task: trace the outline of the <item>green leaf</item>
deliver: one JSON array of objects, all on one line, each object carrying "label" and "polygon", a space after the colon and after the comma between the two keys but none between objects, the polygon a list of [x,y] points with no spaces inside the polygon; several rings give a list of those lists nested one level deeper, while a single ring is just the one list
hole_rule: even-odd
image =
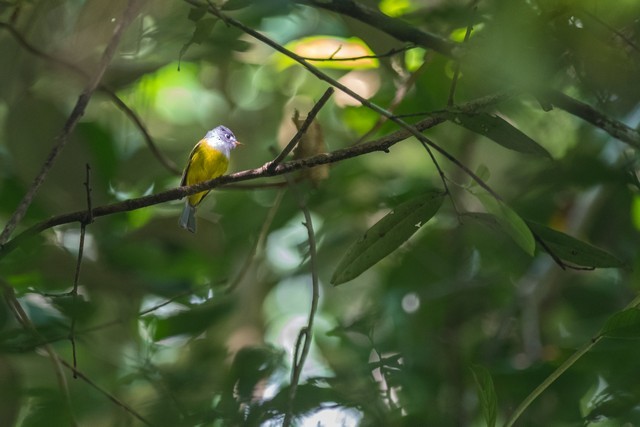
[{"label": "green leaf", "polygon": [[395,250],[408,239],[421,227],[433,217],[442,204],[445,194],[439,191],[433,190],[425,194],[401,204],[370,228],[361,239],[356,242],[349,248],[336,269],[331,279],[332,284],[337,285],[352,280]]},{"label": "green leaf", "polygon": [[617,312],[608,319],[601,331],[601,335],[612,338],[640,338],[640,308],[634,307]]},{"label": "green leaf", "polygon": [[500,225],[521,248],[532,257],[535,250],[535,240],[531,231],[523,219],[510,208],[490,195],[483,192],[475,195],[481,202],[488,212],[494,215]]},{"label": "green leaf", "polygon": [[502,146],[508,149],[527,154],[537,155],[549,158],[551,158],[550,154],[545,148],[500,117],[486,113],[470,114],[453,112],[449,114],[449,120],[471,131],[487,137]]},{"label": "green leaf", "polygon": [[472,365],[471,368],[478,390],[481,408],[487,427],[495,427],[497,416],[497,397],[491,375],[487,369],[479,365]]},{"label": "green leaf", "polygon": [[563,260],[569,262],[582,266],[598,268],[604,268],[623,267],[624,263],[614,256],[600,249],[589,244],[574,238],[568,235],[532,221],[527,221],[527,224],[533,232],[539,236],[554,254]]}]

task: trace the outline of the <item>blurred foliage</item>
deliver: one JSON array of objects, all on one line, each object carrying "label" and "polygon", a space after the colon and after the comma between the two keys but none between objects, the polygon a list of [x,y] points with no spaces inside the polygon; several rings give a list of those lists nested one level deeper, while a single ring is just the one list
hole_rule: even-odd
[{"label": "blurred foliage", "polygon": [[[597,335],[601,339],[533,402],[518,420],[518,426],[640,425],[639,314],[633,303],[638,286],[640,207],[637,152],[598,128],[531,95],[538,88],[559,90],[632,127],[639,121],[640,2],[517,0],[360,0],[363,5],[394,19],[398,27],[429,32],[456,43],[461,65],[425,46],[412,46],[391,37],[383,26],[373,26],[302,1],[213,1],[225,13],[305,57],[341,60],[311,62],[332,78],[413,123],[429,112],[445,110],[456,74],[455,105],[506,89],[515,95],[493,107],[472,114],[450,109],[448,121],[425,133],[483,179],[503,200],[498,202],[464,172],[436,153],[449,193],[427,151],[412,137],[390,149],[334,163],[310,183],[296,175],[313,221],[321,292],[312,345],[294,401],[290,402],[290,370],[299,330],[306,325],[311,299],[311,276],[307,234],[296,198],[282,186],[217,189],[198,208],[199,232],[193,236],[176,226],[181,200],[98,218],[86,228],[79,282],[80,297],[60,296],[73,288],[81,226],[74,222],[43,231],[0,258],[0,285],[12,287],[36,331],[19,323],[10,297],[0,300],[0,426],[145,425],[109,394],[155,426],[280,425],[288,411],[301,426],[460,426],[503,425],[526,396],[570,356]],[[230,172],[260,167],[272,158],[270,147],[283,147],[296,132],[298,113],[304,117],[328,86],[302,67],[188,1],[147,1],[127,31],[102,83],[134,110],[161,154],[181,168],[194,144],[211,128],[225,123],[245,145],[232,154]],[[4,226],[41,167],[72,108],[110,39],[125,1],[15,0],[0,3],[0,223]],[[154,156],[141,129],[101,90],[95,93],[85,114],[13,236],[52,216],[86,209],[85,164],[90,164],[93,207],[156,193],[177,186],[180,178]],[[346,148],[363,137],[371,141],[397,130],[397,126],[338,91],[318,115],[313,152]],[[78,370],[98,388],[67,371],[68,403],[43,349],[43,340],[69,364],[74,356],[68,337],[73,323]],[[374,255],[333,288],[330,280],[360,238]],[[419,201],[436,187],[438,204]],[[283,183],[282,176],[244,184]],[[468,24],[474,27],[467,42],[463,42]],[[579,270],[561,267],[612,267]]]}]

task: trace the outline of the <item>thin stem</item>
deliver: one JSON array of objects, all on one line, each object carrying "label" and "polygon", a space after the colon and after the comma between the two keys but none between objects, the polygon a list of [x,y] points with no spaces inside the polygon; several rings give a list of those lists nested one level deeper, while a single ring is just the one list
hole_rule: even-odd
[{"label": "thin stem", "polygon": [[[314,321],[318,307],[319,299],[319,287],[316,240],[310,213],[305,201],[293,183],[291,181],[289,188],[304,216],[305,220],[303,224],[306,227],[308,236],[310,265],[312,280],[312,298],[307,325],[300,330],[296,343],[293,358],[291,381],[289,392],[289,398],[288,409],[285,415],[282,427],[289,427],[292,420],[294,403],[301,374],[309,352],[312,340]],[[290,180],[289,176],[285,175],[286,180]]]},{"label": "thin stem", "polygon": [[354,61],[366,59],[377,59],[394,56],[398,54],[415,48],[415,45],[412,44],[401,48],[392,48],[387,52],[382,54],[374,55],[364,55],[360,56],[350,57],[335,58],[336,52],[334,52],[331,56],[327,58],[309,57],[300,57],[308,61],[321,62],[335,62]]},{"label": "thin stem", "polygon": [[268,166],[268,170],[273,171],[286,157],[296,146],[311,124],[319,112],[329,99],[334,92],[334,88],[329,87],[310,111],[295,135],[283,150],[279,154]]},{"label": "thin stem", "polygon": [[[541,394],[565,372],[579,360],[583,356],[587,353],[606,336],[600,333],[572,355],[540,384],[524,399],[504,425],[504,427],[512,427],[518,419],[540,394]],[[640,305],[640,295],[637,295],[625,308],[625,310]]]}]

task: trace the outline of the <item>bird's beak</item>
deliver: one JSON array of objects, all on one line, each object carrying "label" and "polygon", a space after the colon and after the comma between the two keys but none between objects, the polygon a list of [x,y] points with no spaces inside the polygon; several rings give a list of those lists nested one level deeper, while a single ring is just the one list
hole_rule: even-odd
[{"label": "bird's beak", "polygon": [[239,146],[243,146],[244,144],[238,141],[235,141],[234,144],[234,148],[238,147]]}]

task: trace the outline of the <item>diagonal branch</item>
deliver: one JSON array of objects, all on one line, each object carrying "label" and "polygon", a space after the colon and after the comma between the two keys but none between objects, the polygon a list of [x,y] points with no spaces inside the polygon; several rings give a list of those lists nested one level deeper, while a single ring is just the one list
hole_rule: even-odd
[{"label": "diagonal branch", "polygon": [[351,89],[327,75],[304,59],[298,55],[272,40],[263,34],[224,14],[211,5],[206,6],[196,0],[184,0],[188,3],[201,8],[205,8],[210,13],[216,16],[222,20],[227,24],[240,29],[247,34],[256,39],[271,47],[275,50],[287,56],[300,64],[319,79],[328,83],[344,92],[361,103],[361,104],[392,121],[408,132],[417,139],[442,155],[459,168],[461,169],[481,187],[497,200],[502,200],[502,198],[478,176],[455,157],[447,151],[422,135],[420,130],[401,119],[390,112],[356,93]]},{"label": "diagonal branch", "polygon": [[140,0],[129,0],[125,9],[115,28],[112,36],[104,51],[97,71],[92,77],[80,96],[56,140],[57,142],[49,154],[46,160],[31,186],[6,224],[0,236],[0,245],[4,244],[25,215],[36,194],[68,141],[71,134],[82,116],[91,98],[101,81],[116,51],[125,29],[137,15]]},{"label": "diagonal branch", "polygon": [[[93,208],[92,213],[94,218],[138,209],[182,198],[203,191],[210,190],[221,185],[246,181],[267,177],[283,175],[294,171],[319,165],[335,163],[377,151],[388,152],[393,145],[407,138],[411,135],[407,130],[401,129],[377,140],[317,155],[309,158],[282,163],[273,170],[268,170],[268,163],[260,167],[235,173],[190,186],[175,188],[151,195]],[[60,215],[41,222],[30,227],[4,245],[0,247],[0,259],[15,249],[26,239],[52,227],[85,220],[88,211],[83,210]],[[481,110],[502,101],[509,96],[505,92],[480,98],[458,107],[460,111],[468,112]],[[435,112],[414,125],[418,131],[423,131],[447,121],[447,112]]]},{"label": "diagonal branch", "polygon": [[334,91],[332,87],[329,87],[310,111],[298,131],[287,145],[268,166],[268,170],[274,170],[296,146],[307,130],[319,112],[329,99]]}]

